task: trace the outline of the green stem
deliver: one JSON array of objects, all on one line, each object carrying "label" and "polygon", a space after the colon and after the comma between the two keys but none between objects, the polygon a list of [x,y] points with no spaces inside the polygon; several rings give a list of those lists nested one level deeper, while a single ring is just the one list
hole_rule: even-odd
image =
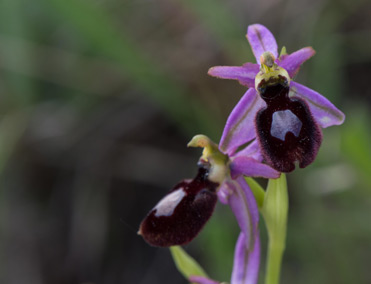
[{"label": "green stem", "polygon": [[265,221],[268,233],[269,241],[267,259],[265,284],[278,284],[280,279],[280,275],[282,259],[285,247],[287,224],[288,202],[288,196],[286,178],[283,173],[280,178],[273,180],[269,180],[267,189],[264,200],[264,203],[261,211]]},{"label": "green stem", "polygon": [[268,249],[268,251],[266,269],[266,276],[265,283],[268,284],[279,284],[281,266],[282,258],[284,250],[284,249],[281,244],[276,242],[272,242],[270,238]]}]

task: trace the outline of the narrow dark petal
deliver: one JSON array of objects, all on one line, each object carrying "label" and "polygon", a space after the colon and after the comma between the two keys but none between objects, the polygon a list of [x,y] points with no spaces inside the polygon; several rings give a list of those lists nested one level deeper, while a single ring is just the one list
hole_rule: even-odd
[{"label": "narrow dark petal", "polygon": [[262,153],[267,163],[280,172],[292,172],[295,168],[295,163],[298,162],[300,167],[304,168],[313,162],[318,152],[322,139],[321,131],[314,119],[305,101],[298,98],[288,98],[289,86],[279,84],[271,85],[265,88],[261,88],[262,92],[260,95],[267,102],[267,107],[259,111],[256,117],[257,136],[261,146]]},{"label": "narrow dark petal", "polygon": [[183,245],[191,241],[200,231],[211,216],[215,207],[217,200],[217,196],[216,191],[218,184],[208,180],[208,170],[200,166],[198,174],[193,180],[185,180],[179,183],[154,207],[143,221],[140,226],[139,234],[143,236],[144,240],[153,246],[166,247],[177,245]]}]

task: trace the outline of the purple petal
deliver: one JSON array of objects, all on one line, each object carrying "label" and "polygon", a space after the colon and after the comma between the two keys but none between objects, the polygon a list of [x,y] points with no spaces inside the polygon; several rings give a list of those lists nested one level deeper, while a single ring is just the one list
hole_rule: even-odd
[{"label": "purple petal", "polygon": [[253,52],[258,64],[260,65],[260,56],[266,51],[271,52],[277,59],[278,55],[277,48],[277,44],[275,39],[271,32],[264,26],[259,24],[253,24],[255,25],[251,25],[248,27],[247,36],[248,40],[251,46]]},{"label": "purple petal", "polygon": [[247,156],[236,156],[232,161],[230,165],[231,172],[231,176],[233,179],[242,174],[243,175],[250,177],[278,178],[280,175],[280,173],[269,166]]},{"label": "purple petal", "polygon": [[306,47],[288,55],[284,55],[281,59],[279,63],[279,66],[283,67],[289,74],[291,78],[294,77],[299,70],[302,64],[314,55],[315,53],[314,49],[310,47]]},{"label": "purple petal", "polygon": [[216,281],[200,276],[190,276],[189,279],[190,282],[202,284],[218,284],[221,283]]},{"label": "purple petal", "polygon": [[232,276],[231,280],[231,284],[256,284],[258,281],[258,277],[260,262],[260,242],[259,233],[257,230],[257,234],[255,238],[254,247],[249,251],[246,247],[246,242],[244,234],[240,233],[235,249],[234,262]]},{"label": "purple petal", "polygon": [[246,241],[246,247],[249,251],[253,246],[255,237],[258,230],[259,213],[255,198],[251,190],[242,176],[239,176],[236,180],[224,182],[228,186],[232,194],[228,197],[228,202],[236,218],[240,228],[242,233],[244,233]]},{"label": "purple petal", "polygon": [[232,111],[229,117],[228,117],[226,125],[224,129],[222,137],[219,144],[222,152],[232,155],[236,149],[240,146],[250,141],[256,137],[255,128],[255,118],[256,114],[261,108],[265,106],[265,102],[258,96],[256,90],[250,87]]},{"label": "purple petal", "polygon": [[317,92],[300,84],[295,82],[291,82],[290,91],[294,93],[294,95],[305,100],[308,104],[311,112],[314,118],[322,128],[325,128],[334,125],[339,125],[343,123],[345,118],[344,113],[339,110],[327,99],[323,96]]},{"label": "purple petal", "polygon": [[255,77],[256,75],[259,71],[259,65],[251,63],[247,63],[240,67],[232,66],[218,66],[210,68],[208,72],[209,75],[219,78],[227,79],[231,79],[238,80],[241,84],[250,88],[254,88],[255,84]]},{"label": "purple petal", "polygon": [[261,154],[260,146],[257,140],[255,140],[252,142],[246,147],[242,150],[238,152],[234,155],[234,157],[243,156],[249,157],[261,162],[263,159],[262,152]]}]

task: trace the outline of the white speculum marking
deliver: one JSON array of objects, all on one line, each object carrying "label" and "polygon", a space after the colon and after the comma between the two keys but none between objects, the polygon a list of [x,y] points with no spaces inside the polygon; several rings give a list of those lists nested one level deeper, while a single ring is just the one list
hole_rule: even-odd
[{"label": "white speculum marking", "polygon": [[159,203],[153,208],[156,209],[155,216],[159,217],[162,216],[171,216],[177,206],[183,198],[185,195],[183,188],[179,188],[178,190],[174,191],[167,195],[161,200],[160,199]]},{"label": "white speculum marking", "polygon": [[283,141],[285,141],[285,137],[288,131],[289,132],[293,133],[297,138],[299,136],[302,125],[302,123],[298,117],[289,110],[284,110],[286,111],[277,111],[273,113],[272,119],[272,123],[270,133],[273,137],[277,138]]}]

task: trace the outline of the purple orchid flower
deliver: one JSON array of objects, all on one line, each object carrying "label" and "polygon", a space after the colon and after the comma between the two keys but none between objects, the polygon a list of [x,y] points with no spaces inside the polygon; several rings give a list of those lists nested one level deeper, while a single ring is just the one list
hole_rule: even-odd
[{"label": "purple orchid flower", "polygon": [[[229,166],[230,174],[231,178],[226,178],[220,186],[218,193],[219,201],[224,204],[228,204],[235,216],[239,225],[241,232],[237,241],[234,256],[234,262],[231,280],[231,284],[256,284],[258,281],[258,276],[260,264],[260,235],[258,227],[259,219],[259,213],[256,201],[250,188],[242,176],[273,178],[278,178],[280,174],[269,166],[261,163],[263,159],[257,142],[255,141],[241,151],[231,154]],[[219,282],[200,276],[192,276],[188,279],[193,283],[206,284],[219,284]]]},{"label": "purple orchid flower", "polygon": [[290,54],[282,53],[278,57],[277,44],[273,35],[267,28],[259,24],[255,24],[248,27],[247,36],[258,64],[247,63],[242,66],[215,66],[208,71],[209,75],[220,78],[237,80],[243,85],[249,88],[229,116],[220,143],[221,150],[229,155],[233,154],[241,146],[256,138],[258,142],[265,161],[278,171],[287,172],[294,170],[294,163],[298,161],[300,167],[307,167],[315,158],[322,140],[322,136],[320,127],[324,128],[334,125],[341,125],[346,116],[328,100],[320,94],[292,80],[303,63],[316,53],[311,47],[306,47]]},{"label": "purple orchid flower", "polygon": [[[234,265],[231,284],[250,284],[257,283],[260,260],[260,243],[258,226],[259,216],[257,204],[252,192],[242,175],[253,177],[278,178],[280,173],[269,166],[260,162],[264,159],[261,154],[257,143],[252,143],[242,151],[228,155],[220,151],[217,145],[204,135],[196,135],[187,146],[196,147],[203,147],[204,151],[199,161],[199,170],[197,176],[192,180],[184,180],[175,186],[150,212],[140,225],[139,234],[150,244],[154,246],[167,247],[175,245],[183,245],[191,241],[200,231],[212,214],[217,198],[224,204],[228,204],[235,215],[241,231],[236,247]],[[198,276],[191,276],[190,281],[206,284],[218,282]]]}]

